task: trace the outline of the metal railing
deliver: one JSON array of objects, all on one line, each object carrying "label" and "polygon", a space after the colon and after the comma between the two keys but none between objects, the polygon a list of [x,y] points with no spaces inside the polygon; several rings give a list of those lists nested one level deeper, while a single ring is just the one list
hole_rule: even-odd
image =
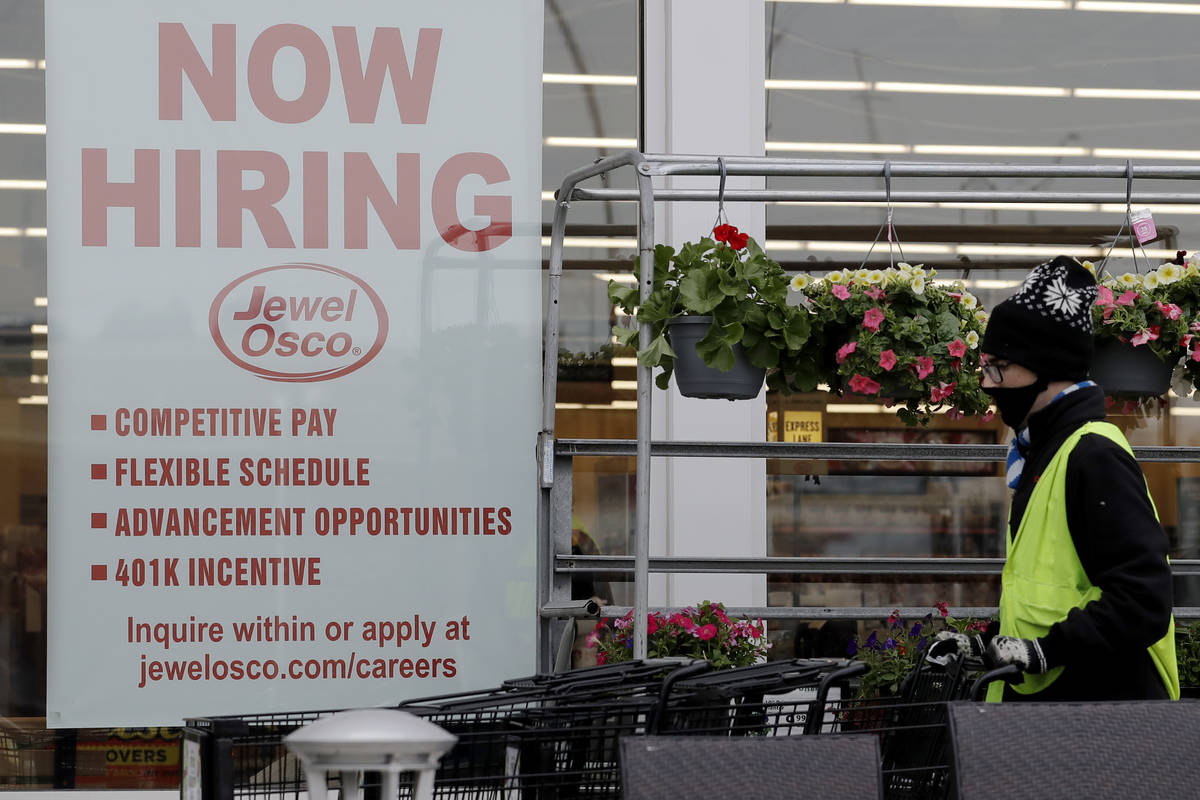
[{"label": "metal railing", "polygon": [[[539,665],[546,665],[555,642],[551,621],[589,613],[570,600],[570,576],[581,573],[626,572],[634,577],[634,658],[645,658],[649,573],[675,572],[893,575],[899,573],[973,576],[998,574],[1003,559],[899,559],[895,558],[821,559],[768,557],[752,559],[649,558],[649,482],[652,457],[718,457],[814,460],[848,459],[1003,462],[1006,446],[915,445],[752,442],[650,442],[652,369],[639,364],[637,368],[637,440],[555,440],[560,288],[567,212],[573,201],[638,201],[639,286],[644,299],[653,286],[654,201],[761,202],[1118,203],[1199,204],[1200,192],[1133,192],[1134,179],[1200,180],[1200,166],[1160,165],[1023,165],[793,159],[784,158],[652,155],[630,152],[601,160],[567,174],[558,190],[551,232],[543,372],[543,420],[537,448],[540,495],[538,522]],[[577,456],[631,456],[636,458],[634,553],[630,556],[571,556],[572,459]],[[892,191],[891,178],[981,178],[1124,179],[1124,191],[1070,192],[1042,190],[1004,191]],[[884,190],[762,189],[744,190],[656,188],[653,178],[668,176],[721,176],[885,178]],[[733,608],[739,614],[770,619],[871,618],[888,615],[892,609],[872,608]],[[1135,456],[1142,461],[1200,463],[1200,447],[1135,447]],[[581,188],[578,183],[628,166],[636,172],[637,189]],[[1200,575],[1200,560],[1174,560],[1175,575]],[[968,607],[950,610],[960,616],[991,615],[996,608]],[[1179,619],[1200,618],[1200,608],[1180,607],[1174,611]],[[651,340],[649,323],[639,324],[640,342]],[[622,614],[631,607],[607,607],[604,614]]]}]

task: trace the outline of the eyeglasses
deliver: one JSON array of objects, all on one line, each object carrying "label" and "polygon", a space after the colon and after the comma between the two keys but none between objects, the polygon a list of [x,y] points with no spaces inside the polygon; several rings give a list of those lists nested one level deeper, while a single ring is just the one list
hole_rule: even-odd
[{"label": "eyeglasses", "polygon": [[1004,371],[1013,364],[1009,362],[988,362],[980,365],[980,370],[983,376],[993,383],[1002,383],[1004,379]]}]

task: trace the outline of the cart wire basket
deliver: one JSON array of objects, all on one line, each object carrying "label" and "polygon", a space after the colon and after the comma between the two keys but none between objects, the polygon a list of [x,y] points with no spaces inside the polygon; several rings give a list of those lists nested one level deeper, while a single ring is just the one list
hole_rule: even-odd
[{"label": "cart wire basket", "polygon": [[988,684],[997,680],[1012,680],[1021,673],[1013,666],[992,669],[980,659],[952,656],[943,666],[923,658],[902,682],[897,696],[864,698],[826,695],[825,688],[856,673],[862,674],[866,665],[855,662],[818,689],[813,714],[826,722],[820,726],[809,725],[809,732],[864,733],[878,736],[880,740],[885,798],[946,798],[950,793],[952,756],[948,727],[948,703],[963,700],[981,700]]},{"label": "cart wire basket", "polygon": [[[618,738],[646,734],[671,679],[708,670],[707,662],[675,659],[617,664],[611,667],[513,679],[494,689],[424,697],[394,706],[440,726],[459,737],[454,747],[442,757],[434,782],[434,795],[439,798],[619,798]],[[231,800],[236,797],[299,798],[305,787],[303,767],[284,745],[286,735],[335,711],[308,712],[196,718],[185,721],[183,785],[204,800]],[[362,777],[365,797],[379,797],[380,775],[367,773]],[[411,797],[411,776],[401,776],[400,798]],[[335,774],[329,788],[342,788]]]}]

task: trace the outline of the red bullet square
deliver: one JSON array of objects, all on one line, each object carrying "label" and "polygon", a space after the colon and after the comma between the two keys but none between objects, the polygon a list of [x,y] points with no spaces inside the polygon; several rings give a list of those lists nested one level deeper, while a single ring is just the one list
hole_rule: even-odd
[{"label": "red bullet square", "polygon": [[98,564],[91,566],[91,579],[94,581],[107,581],[107,565]]},{"label": "red bullet square", "polygon": [[106,430],[106,416],[102,414],[93,414],[91,417],[91,430],[96,431],[102,431]]},{"label": "red bullet square", "polygon": [[107,513],[91,513],[91,528],[107,528]]},{"label": "red bullet square", "polygon": [[107,478],[107,465],[102,463],[100,464],[91,464],[91,478],[94,480],[103,480]]}]

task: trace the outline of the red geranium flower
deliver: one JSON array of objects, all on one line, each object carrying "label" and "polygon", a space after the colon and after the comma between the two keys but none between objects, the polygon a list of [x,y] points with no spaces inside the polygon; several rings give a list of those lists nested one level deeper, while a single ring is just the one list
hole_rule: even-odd
[{"label": "red geranium flower", "polygon": [[709,623],[698,628],[695,633],[698,638],[702,640],[707,640],[711,639],[717,635],[718,630],[716,624]]}]

